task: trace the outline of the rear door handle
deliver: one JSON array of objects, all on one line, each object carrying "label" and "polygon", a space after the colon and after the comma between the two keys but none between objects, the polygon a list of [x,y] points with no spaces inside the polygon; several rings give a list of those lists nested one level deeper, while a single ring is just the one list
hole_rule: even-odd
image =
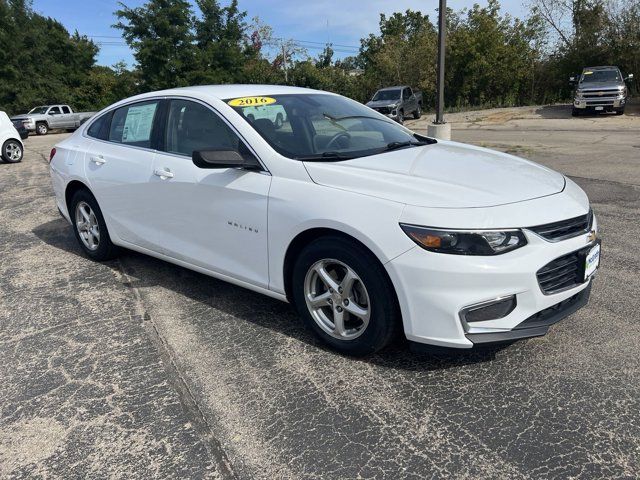
[{"label": "rear door handle", "polygon": [[153,174],[164,180],[169,178],[173,178],[174,174],[167,169],[155,169]]},{"label": "rear door handle", "polygon": [[90,160],[97,165],[102,165],[107,162],[106,161],[101,154],[100,156],[94,156],[90,157]]}]

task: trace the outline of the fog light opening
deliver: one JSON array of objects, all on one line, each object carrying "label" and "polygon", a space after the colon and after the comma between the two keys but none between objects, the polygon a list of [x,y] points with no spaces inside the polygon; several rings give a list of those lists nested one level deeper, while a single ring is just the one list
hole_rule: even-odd
[{"label": "fog light opening", "polygon": [[468,324],[476,322],[480,322],[499,319],[507,316],[516,308],[517,304],[516,295],[509,295],[511,296],[497,298],[492,300],[469,306],[460,311],[460,317],[463,322]]}]

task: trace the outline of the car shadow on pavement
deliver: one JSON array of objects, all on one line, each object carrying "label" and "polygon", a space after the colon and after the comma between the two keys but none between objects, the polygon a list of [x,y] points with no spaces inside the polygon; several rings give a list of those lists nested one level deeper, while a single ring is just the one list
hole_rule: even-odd
[{"label": "car shadow on pavement", "polygon": [[571,111],[571,104],[562,105],[545,105],[540,107],[535,110],[535,113],[546,119],[565,119],[572,118]]},{"label": "car shadow on pavement", "polygon": [[[323,350],[329,351],[304,325],[291,305],[266,296],[152,257],[125,249],[120,259],[100,264],[116,271],[120,277],[123,267],[129,280],[124,285],[133,289],[156,287],[170,290],[198,303],[263,328],[273,330]],[[475,351],[439,349],[432,352],[417,352],[410,350],[407,340],[399,339],[383,351],[365,358],[354,360],[378,365],[387,368],[402,370],[421,371],[439,370],[486,362],[494,359],[497,352],[509,345],[502,345]],[[67,222],[61,218],[36,226],[32,232],[46,244],[90,261],[82,252]]]}]

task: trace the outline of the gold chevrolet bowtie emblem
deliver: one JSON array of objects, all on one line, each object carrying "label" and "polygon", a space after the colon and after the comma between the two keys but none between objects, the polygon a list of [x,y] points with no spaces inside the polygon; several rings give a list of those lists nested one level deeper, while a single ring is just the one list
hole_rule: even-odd
[{"label": "gold chevrolet bowtie emblem", "polygon": [[589,232],[587,239],[587,243],[590,243],[596,240],[597,235],[595,230],[593,230]]}]

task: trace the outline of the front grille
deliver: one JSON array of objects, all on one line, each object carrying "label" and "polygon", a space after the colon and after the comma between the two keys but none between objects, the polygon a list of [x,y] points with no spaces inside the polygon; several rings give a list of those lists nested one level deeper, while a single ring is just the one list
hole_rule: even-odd
[{"label": "front grille", "polygon": [[375,110],[383,114],[387,114],[390,113],[390,108],[388,107],[376,107]]},{"label": "front grille", "polygon": [[554,260],[538,270],[537,275],[538,282],[543,293],[547,295],[555,293],[575,286],[583,283],[585,254],[592,246],[587,247],[587,248],[570,253]]},{"label": "front grille", "polygon": [[620,92],[620,90],[616,89],[608,89],[604,90],[591,92],[584,92],[583,95],[584,98],[593,98],[606,97],[617,96]]},{"label": "front grille", "polygon": [[588,214],[561,221],[527,228],[546,239],[554,242],[563,240],[574,237],[579,235],[588,233],[592,227],[593,217],[593,212],[590,210]]}]

